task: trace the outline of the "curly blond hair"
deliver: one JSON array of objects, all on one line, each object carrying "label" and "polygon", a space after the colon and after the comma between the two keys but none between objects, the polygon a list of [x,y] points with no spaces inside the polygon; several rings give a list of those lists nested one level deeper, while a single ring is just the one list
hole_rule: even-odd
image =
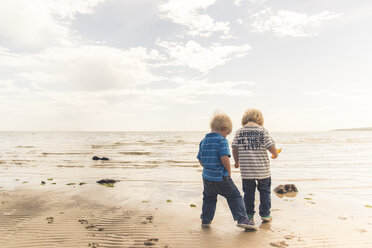
[{"label": "curly blond hair", "polygon": [[221,131],[225,128],[230,132],[232,131],[232,122],[230,118],[227,114],[216,112],[213,116],[210,123],[210,127],[212,130],[216,130]]},{"label": "curly blond hair", "polygon": [[256,109],[247,109],[243,115],[241,125],[242,123],[242,126],[246,125],[249,122],[253,122],[261,126],[263,126],[264,122],[264,118],[262,112]]}]

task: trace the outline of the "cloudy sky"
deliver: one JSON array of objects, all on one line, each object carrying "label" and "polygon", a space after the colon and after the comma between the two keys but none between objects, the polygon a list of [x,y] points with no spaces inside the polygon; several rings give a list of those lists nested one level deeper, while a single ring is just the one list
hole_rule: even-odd
[{"label": "cloudy sky", "polygon": [[318,131],[340,128],[372,126],[372,7],[372,0],[315,0],[309,1],[287,0],[34,0],[1,0],[0,21],[0,130],[116,131],[145,130],[207,130],[212,113],[217,110],[225,112],[231,116],[235,129],[239,127],[242,114],[246,108],[259,108],[265,116],[265,126],[271,131]]}]

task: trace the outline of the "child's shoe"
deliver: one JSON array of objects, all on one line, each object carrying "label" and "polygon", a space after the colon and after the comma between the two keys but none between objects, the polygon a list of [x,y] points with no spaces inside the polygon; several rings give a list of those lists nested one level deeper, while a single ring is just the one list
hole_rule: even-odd
[{"label": "child's shoe", "polygon": [[254,226],[255,224],[254,219],[254,215],[248,214],[247,215],[248,219],[253,223]]},{"label": "child's shoe", "polygon": [[202,224],[200,224],[204,227],[209,227],[211,225],[211,221],[207,220],[202,220]]},{"label": "child's shoe", "polygon": [[249,229],[255,229],[257,228],[252,220],[251,220],[247,218],[242,218],[244,219],[239,220],[237,224],[238,227]]},{"label": "child's shoe", "polygon": [[273,219],[272,218],[269,214],[269,216],[261,216],[262,221],[265,222],[269,222]]}]

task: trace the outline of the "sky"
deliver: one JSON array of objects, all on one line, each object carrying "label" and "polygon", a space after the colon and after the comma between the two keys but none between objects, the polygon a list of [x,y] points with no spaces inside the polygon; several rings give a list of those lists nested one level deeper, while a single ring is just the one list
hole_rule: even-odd
[{"label": "sky", "polygon": [[211,117],[215,111],[227,113],[232,118],[234,131],[240,127],[241,117],[247,108],[256,108],[262,111],[265,119],[265,127],[271,131],[325,131],[339,128],[368,127],[372,125],[372,1],[368,0],[316,0],[308,1],[286,0],[33,0],[1,0],[0,16],[0,131],[208,131]]}]

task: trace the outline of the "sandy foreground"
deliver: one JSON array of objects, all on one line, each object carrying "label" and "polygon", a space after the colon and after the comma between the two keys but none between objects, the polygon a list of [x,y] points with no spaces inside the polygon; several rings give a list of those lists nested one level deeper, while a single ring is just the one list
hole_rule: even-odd
[{"label": "sandy foreground", "polygon": [[[246,231],[235,226],[226,202],[222,197],[218,199],[216,216],[210,228],[202,228],[200,224],[201,198],[202,185],[188,186],[186,182],[165,182],[128,180],[119,182],[112,188],[105,187],[92,182],[82,185],[53,184],[47,180],[45,185],[33,185],[11,189],[0,189],[0,247],[372,247],[372,216],[347,210],[347,205],[333,205],[316,201],[316,196],[304,191],[294,198],[282,198],[272,195],[273,207],[272,211],[273,221],[269,223],[261,223],[257,213],[255,219],[258,231]],[[194,197],[194,187],[200,190],[200,197]]]}]

